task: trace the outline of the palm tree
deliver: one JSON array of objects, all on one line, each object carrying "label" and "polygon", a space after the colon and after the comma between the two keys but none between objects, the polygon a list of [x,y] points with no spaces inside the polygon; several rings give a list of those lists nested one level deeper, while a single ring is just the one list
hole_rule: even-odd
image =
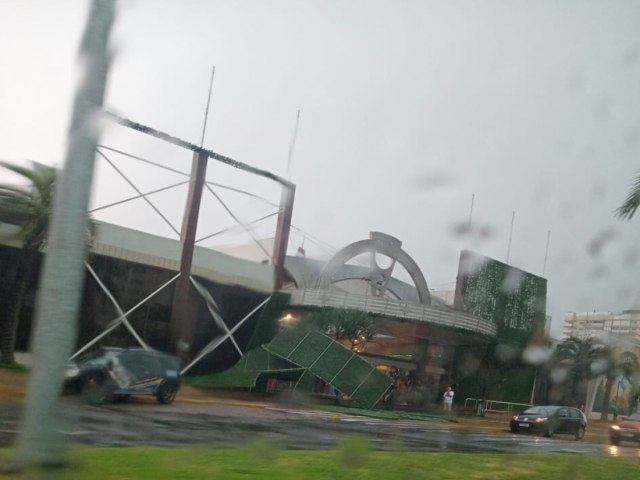
[{"label": "palm tree", "polygon": [[616,216],[621,219],[626,220],[630,220],[633,216],[640,205],[640,172],[639,172],[633,182],[630,189],[627,197],[622,205],[616,209]]},{"label": "palm tree", "polygon": [[0,166],[27,180],[27,185],[21,186],[0,183],[0,224],[7,224],[19,228],[17,233],[24,247],[17,252],[16,272],[11,287],[6,293],[8,298],[4,320],[0,328],[0,362],[4,364],[15,364],[14,352],[16,333],[24,297],[36,266],[39,252],[45,245],[52,205],[52,194],[56,177],[56,169],[36,162],[31,162],[30,166],[21,166],[0,160]]},{"label": "palm tree", "polygon": [[608,348],[602,343],[592,338],[582,339],[575,337],[571,337],[566,339],[558,345],[554,353],[553,358],[556,367],[564,366],[568,368],[569,372],[568,378],[570,390],[570,397],[567,401],[576,405],[585,405],[587,381],[591,379],[597,377],[607,370],[609,354]]},{"label": "palm tree", "polygon": [[605,383],[601,416],[601,420],[608,420],[608,413],[610,405],[612,389],[617,379],[621,376],[630,380],[633,374],[639,371],[640,367],[637,356],[631,352],[625,352],[618,356],[616,356],[611,352],[609,360],[609,367],[605,373]]},{"label": "palm tree", "polygon": [[324,333],[337,341],[346,339],[350,342],[352,350],[357,350],[358,346],[372,339],[375,329],[373,321],[366,312],[346,309],[333,309],[329,308],[316,311],[309,316],[308,320],[317,327]]}]

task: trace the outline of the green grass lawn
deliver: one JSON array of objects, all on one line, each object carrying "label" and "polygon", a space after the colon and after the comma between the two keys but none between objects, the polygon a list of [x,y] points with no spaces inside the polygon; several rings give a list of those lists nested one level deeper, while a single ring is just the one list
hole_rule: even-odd
[{"label": "green grass lawn", "polygon": [[0,369],[3,369],[20,373],[28,373],[28,368],[20,364],[16,363],[8,363],[0,362]]},{"label": "green grass lawn", "polygon": [[[299,451],[283,450],[267,440],[257,441],[244,448],[228,449],[217,446],[207,446],[172,448],[79,448],[72,451],[70,468],[48,471],[45,478],[72,480],[131,479],[143,480],[172,479],[180,480],[201,479],[249,479],[253,478],[285,480],[344,479],[356,480],[361,479],[439,479],[471,480],[534,479],[591,480],[636,478],[640,473],[640,460],[636,458],[592,457],[573,455],[536,455],[382,452],[372,451],[366,441],[355,438],[347,438],[333,451]],[[14,480],[42,478],[34,471],[6,476]]]}]

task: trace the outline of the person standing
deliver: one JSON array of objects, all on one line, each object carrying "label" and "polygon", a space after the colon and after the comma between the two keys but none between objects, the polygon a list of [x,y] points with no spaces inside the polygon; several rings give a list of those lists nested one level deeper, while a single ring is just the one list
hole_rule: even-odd
[{"label": "person standing", "polygon": [[450,412],[451,410],[454,394],[453,390],[452,390],[451,386],[447,386],[445,393],[443,395],[443,407],[445,412]]}]

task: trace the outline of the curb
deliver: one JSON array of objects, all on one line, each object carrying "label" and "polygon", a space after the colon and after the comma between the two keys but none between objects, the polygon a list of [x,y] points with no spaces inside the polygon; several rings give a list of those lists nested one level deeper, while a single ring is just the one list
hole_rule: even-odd
[{"label": "curb", "polygon": [[235,406],[257,408],[264,409],[268,408],[272,405],[267,403],[261,402],[257,402],[238,400],[225,399],[217,398],[203,399],[188,397],[183,398],[176,398],[176,402],[180,403],[197,404],[205,405],[208,404],[214,405]]},{"label": "curb", "polygon": [[[269,403],[252,401],[217,398],[176,397],[176,402],[180,403],[197,404],[206,404],[230,406],[248,407],[265,409],[271,406]],[[18,387],[5,384],[0,384],[0,398],[4,397],[14,399],[24,399],[25,395],[25,387]]]},{"label": "curb", "polygon": [[[269,408],[271,405],[267,403],[235,400],[230,400],[217,398],[205,399],[200,399],[187,397],[185,398],[176,398],[176,403],[197,404],[206,405],[204,404],[227,406],[250,407],[264,409]],[[24,390],[21,388],[4,385],[0,385],[0,398],[24,399],[25,395]]]}]

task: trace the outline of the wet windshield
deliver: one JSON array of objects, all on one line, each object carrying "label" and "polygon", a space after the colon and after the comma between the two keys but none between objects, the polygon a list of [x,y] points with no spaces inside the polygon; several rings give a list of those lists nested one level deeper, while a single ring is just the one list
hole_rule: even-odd
[{"label": "wet windshield", "polygon": [[102,348],[80,356],[72,362],[78,365],[86,364],[97,365],[107,365],[110,361],[114,361],[121,353],[121,349],[104,349]]},{"label": "wet windshield", "polygon": [[[63,2],[0,0],[0,367],[14,368],[20,360],[48,391],[24,391],[24,405],[0,411],[38,413],[5,435],[3,446],[50,425],[52,414],[36,402],[56,394],[57,366],[65,364],[79,391],[126,398],[123,386],[139,382],[164,405],[148,415],[144,401],[98,411],[95,430],[111,425],[110,415],[157,417],[184,436],[167,438],[141,430],[139,443],[180,445],[205,415],[199,435],[231,435],[233,447],[261,434],[286,448],[336,449],[345,432],[371,441],[372,448],[422,451],[555,449],[548,439],[512,441],[510,436],[544,426],[540,435],[554,436],[558,411],[590,422],[581,454],[610,455],[608,425],[622,417],[640,418],[640,217],[640,1],[363,0],[308,2],[296,0],[139,0]],[[215,409],[237,400],[257,409],[237,416]],[[310,434],[317,422],[327,423],[327,436]],[[100,346],[137,351],[98,350],[93,355],[73,356]],[[120,444],[116,434],[103,431],[105,445]],[[551,417],[518,422],[513,413]],[[463,435],[478,431],[491,441],[471,441]],[[189,388],[168,390],[166,379],[177,385],[185,378]],[[348,477],[353,462],[346,458],[339,469]],[[121,391],[108,391],[116,376]],[[197,437],[203,443],[225,438]],[[585,430],[569,433],[581,440]]]}]

